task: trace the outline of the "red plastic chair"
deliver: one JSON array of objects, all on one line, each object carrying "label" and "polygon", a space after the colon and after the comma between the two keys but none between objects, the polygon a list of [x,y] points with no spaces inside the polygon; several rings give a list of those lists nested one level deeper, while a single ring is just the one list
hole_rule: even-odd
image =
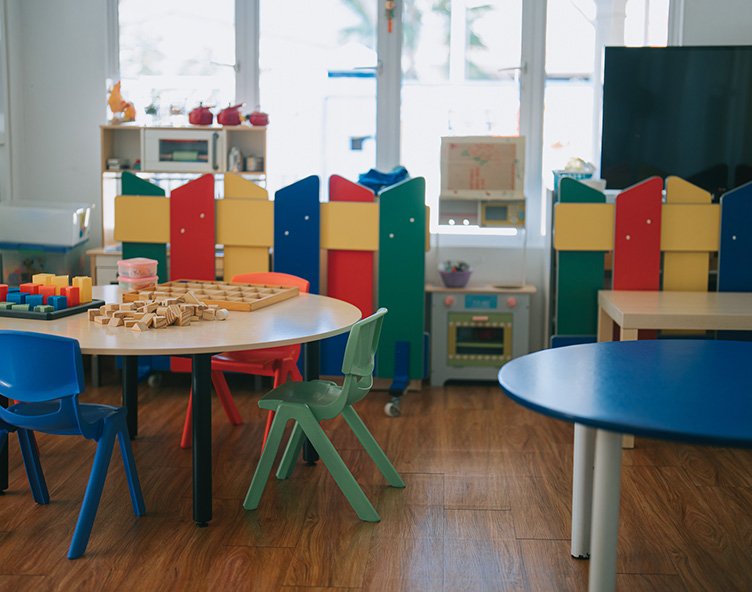
[{"label": "red plastic chair", "polygon": [[[262,349],[229,352],[212,356],[211,365],[212,382],[228,419],[232,425],[238,425],[243,422],[235,404],[224,376],[224,371],[274,377],[274,388],[287,381],[288,376],[295,381],[303,381],[297,365],[301,350],[301,344]],[[291,286],[298,287],[300,292],[307,293],[309,289],[309,281],[297,276],[275,272],[259,272],[236,275],[232,277],[232,282]],[[181,440],[181,448],[190,448],[192,427],[192,401],[190,397]],[[191,360],[183,358],[172,358],[171,365],[172,371],[183,372],[191,372]],[[266,442],[274,415],[274,411],[269,411],[263,441]]]}]

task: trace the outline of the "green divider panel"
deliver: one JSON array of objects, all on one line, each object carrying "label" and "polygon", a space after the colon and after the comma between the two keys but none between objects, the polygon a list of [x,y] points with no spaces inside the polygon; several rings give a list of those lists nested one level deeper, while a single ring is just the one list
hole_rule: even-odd
[{"label": "green divider panel", "polygon": [[397,342],[409,342],[409,379],[423,379],[424,354],[425,274],[426,218],[425,197],[425,180],[419,177],[404,181],[381,192],[378,199],[379,205],[378,307],[387,307],[389,312],[384,318],[377,358],[376,375],[381,378],[394,378],[395,360],[395,346]]},{"label": "green divider panel", "polygon": [[[598,306],[596,293],[604,287],[604,252],[590,251],[558,251],[556,270],[556,335],[588,335],[597,333]],[[560,182],[558,201],[562,203],[606,203],[604,194],[572,178],[562,178]]]},{"label": "green divider panel", "polygon": [[[123,254],[123,259],[142,257],[157,260],[157,273],[159,282],[169,281],[167,263],[167,245],[159,243],[147,243],[123,242],[122,248]],[[164,189],[125,170],[121,178],[121,194],[137,196],[165,196]]]}]

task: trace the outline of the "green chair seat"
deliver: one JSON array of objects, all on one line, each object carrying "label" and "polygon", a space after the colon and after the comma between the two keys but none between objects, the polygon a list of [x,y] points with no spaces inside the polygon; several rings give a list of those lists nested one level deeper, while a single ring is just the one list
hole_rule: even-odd
[{"label": "green chair seat", "polygon": [[351,405],[365,398],[373,383],[374,360],[386,308],[381,308],[371,316],[354,324],[351,330],[345,350],[342,369],[344,381],[341,387],[332,382],[317,380],[305,382],[287,382],[273,389],[258,402],[261,408],[275,411],[274,419],[243,505],[248,510],[256,510],[267,481],[288,420],[294,420],[295,424],[276,474],[278,479],[286,479],[291,475],[306,436],[353,508],[363,521],[380,522],[380,517],[337,452],[318,422],[342,416],[391,486],[406,487],[404,482]]}]

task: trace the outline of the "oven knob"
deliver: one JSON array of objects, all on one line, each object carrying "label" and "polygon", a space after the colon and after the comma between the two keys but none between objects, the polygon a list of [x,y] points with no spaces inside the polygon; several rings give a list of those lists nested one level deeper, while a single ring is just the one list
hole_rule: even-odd
[{"label": "oven knob", "polygon": [[517,301],[515,297],[511,296],[507,298],[506,303],[509,308],[513,308],[517,305]]},{"label": "oven knob", "polygon": [[454,297],[452,296],[447,296],[444,298],[444,302],[445,306],[449,307],[453,306],[454,302]]}]

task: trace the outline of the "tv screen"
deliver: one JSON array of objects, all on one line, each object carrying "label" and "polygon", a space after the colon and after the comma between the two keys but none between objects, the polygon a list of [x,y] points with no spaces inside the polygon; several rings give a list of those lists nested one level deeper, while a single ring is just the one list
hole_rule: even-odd
[{"label": "tv screen", "polygon": [[715,197],[752,179],[752,46],[684,46],[680,47],[646,48],[609,47],[605,48],[601,161],[601,177],[606,180],[608,189],[623,189],[652,176],[678,176],[711,192]]}]

